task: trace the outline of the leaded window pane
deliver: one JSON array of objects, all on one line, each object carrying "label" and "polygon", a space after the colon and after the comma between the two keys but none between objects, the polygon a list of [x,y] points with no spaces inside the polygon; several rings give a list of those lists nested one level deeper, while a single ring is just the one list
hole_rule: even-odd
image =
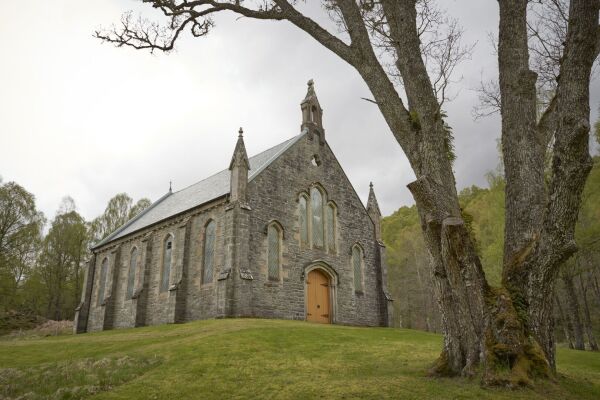
[{"label": "leaded window pane", "polygon": [[137,264],[137,248],[134,248],[131,253],[130,260],[127,289],[127,298],[131,298],[133,295],[134,286],[135,280],[135,276]]},{"label": "leaded window pane", "polygon": [[299,201],[299,207],[300,235],[302,244],[308,244],[308,227],[307,204],[306,197],[302,196]]},{"label": "leaded window pane", "polygon": [[323,205],[322,196],[319,190],[314,187],[311,191],[312,215],[312,219],[313,245],[319,247],[323,247],[324,236],[323,217]]},{"label": "leaded window pane", "polygon": [[109,259],[105,258],[102,263],[101,266],[101,271],[100,276],[99,287],[97,303],[100,304],[104,301],[104,297],[106,281],[106,277],[108,268],[108,260]]},{"label": "leaded window pane", "polygon": [[163,271],[161,281],[161,285],[160,290],[164,291],[168,290],[171,267],[173,238],[170,235],[165,242],[164,248],[163,261]]},{"label": "leaded window pane", "polygon": [[280,237],[278,229],[274,226],[270,225],[268,229],[268,253],[267,257],[268,259],[268,278],[271,280],[279,280],[280,248]]},{"label": "leaded window pane", "polygon": [[352,252],[352,258],[354,273],[354,278],[355,290],[361,290],[362,288],[362,252],[359,247],[355,246]]},{"label": "leaded window pane", "polygon": [[204,255],[203,282],[204,283],[208,283],[213,281],[214,248],[215,244],[216,224],[214,221],[210,221],[205,230]]},{"label": "leaded window pane", "polygon": [[329,251],[334,252],[335,250],[335,232],[336,228],[335,223],[335,210],[332,205],[328,205],[327,210],[327,240]]}]

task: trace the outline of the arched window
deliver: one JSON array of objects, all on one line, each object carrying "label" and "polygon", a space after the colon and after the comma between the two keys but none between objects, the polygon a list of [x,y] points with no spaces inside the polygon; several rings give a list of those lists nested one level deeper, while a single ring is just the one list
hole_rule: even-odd
[{"label": "arched window", "polygon": [[166,238],[164,242],[163,255],[163,265],[161,279],[160,291],[162,292],[167,291],[169,287],[169,283],[171,268],[172,259],[173,237],[170,233]]},{"label": "arched window", "polygon": [[323,247],[324,238],[323,215],[323,200],[321,192],[317,188],[313,187],[311,190],[312,223],[312,242],[315,247]]},{"label": "arched window", "polygon": [[354,276],[354,283],[355,291],[362,291],[363,285],[362,279],[363,259],[363,252],[362,248],[358,245],[354,245],[352,249],[352,264]]},{"label": "arched window", "polygon": [[130,257],[127,288],[127,298],[132,298],[134,289],[136,271],[137,267],[137,259],[138,254],[137,247],[134,247],[131,252]]},{"label": "arched window", "polygon": [[213,281],[214,252],[216,231],[216,224],[214,220],[212,220],[205,226],[204,251],[204,257],[203,268],[202,283],[209,283]]},{"label": "arched window", "polygon": [[267,248],[268,246],[267,254],[268,276],[268,280],[279,280],[280,263],[281,239],[281,230],[276,223],[272,223],[268,226],[267,235]]},{"label": "arched window", "polygon": [[104,258],[104,260],[102,261],[100,274],[99,287],[98,293],[97,304],[100,305],[103,303],[104,299],[105,290],[108,268],[108,258]]},{"label": "arched window", "polygon": [[327,231],[327,243],[329,252],[335,253],[336,247],[336,228],[337,230],[336,223],[337,223],[336,218],[336,211],[335,206],[331,203],[326,207]]},{"label": "arched window", "polygon": [[299,221],[300,237],[300,241],[302,245],[308,245],[308,215],[307,198],[305,195],[301,195],[299,199]]}]

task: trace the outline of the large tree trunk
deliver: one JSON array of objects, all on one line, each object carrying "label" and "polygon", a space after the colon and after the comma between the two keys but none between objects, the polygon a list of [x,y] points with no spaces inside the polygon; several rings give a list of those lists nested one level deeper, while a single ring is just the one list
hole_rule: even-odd
[{"label": "large tree trunk", "polygon": [[484,373],[483,378],[487,384],[512,386],[531,383],[530,377],[537,375],[549,375],[548,364],[539,345],[527,336],[525,327],[514,306],[508,291],[500,288],[492,288],[487,284],[482,267],[469,233],[460,215],[456,197],[447,193],[442,185],[425,176],[409,185],[421,214],[421,220],[433,267],[432,273],[443,322],[444,348],[440,357],[432,369],[434,374],[469,376],[475,374],[477,366],[482,365]]},{"label": "large tree trunk", "polygon": [[592,351],[597,351],[599,350],[597,342],[594,335],[593,330],[589,307],[587,299],[587,284],[585,285],[583,284],[582,275],[581,273],[579,276],[579,282],[583,301],[584,319],[584,325],[588,339],[589,344]]},{"label": "large tree trunk", "polygon": [[572,276],[569,270],[562,274],[562,278],[565,288],[565,293],[567,301],[569,316],[573,326],[574,338],[574,348],[578,350],[585,350],[583,327],[579,312],[579,305]]}]

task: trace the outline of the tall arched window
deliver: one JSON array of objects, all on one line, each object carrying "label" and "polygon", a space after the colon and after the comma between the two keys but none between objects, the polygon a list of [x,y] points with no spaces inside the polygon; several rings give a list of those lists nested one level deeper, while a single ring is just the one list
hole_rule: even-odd
[{"label": "tall arched window", "polygon": [[268,226],[267,235],[267,248],[268,246],[267,254],[268,276],[268,280],[279,280],[280,263],[281,241],[281,231],[279,227],[276,223],[272,223]]},{"label": "tall arched window", "polygon": [[104,258],[101,265],[101,266],[98,295],[97,302],[98,305],[102,304],[104,300],[105,289],[108,269],[108,258]]},{"label": "tall arched window", "polygon": [[302,245],[308,245],[308,215],[307,198],[305,195],[301,195],[299,199],[299,220],[300,236],[300,240]]},{"label": "tall arched window", "polygon": [[163,253],[163,265],[161,279],[160,291],[162,292],[167,291],[169,287],[169,283],[171,268],[172,259],[173,237],[170,233],[166,238],[164,242]]},{"label": "tall arched window", "polygon": [[203,268],[202,283],[209,283],[213,281],[214,252],[216,231],[216,224],[214,220],[212,220],[205,226],[204,251],[204,257]]},{"label": "tall arched window", "polygon": [[134,247],[131,252],[130,257],[127,288],[127,298],[132,298],[134,289],[136,271],[137,267],[137,256],[138,254],[137,247]]},{"label": "tall arched window", "polygon": [[352,262],[354,277],[354,283],[355,291],[362,291],[363,285],[362,279],[363,259],[363,253],[362,248],[358,245],[354,245],[352,249]]},{"label": "tall arched window", "polygon": [[311,190],[311,197],[312,219],[312,241],[314,246],[319,247],[323,247],[324,238],[323,215],[323,200],[321,192],[316,188],[313,187]]},{"label": "tall arched window", "polygon": [[326,209],[327,243],[329,252],[335,253],[336,247],[336,210],[334,205],[331,202]]}]

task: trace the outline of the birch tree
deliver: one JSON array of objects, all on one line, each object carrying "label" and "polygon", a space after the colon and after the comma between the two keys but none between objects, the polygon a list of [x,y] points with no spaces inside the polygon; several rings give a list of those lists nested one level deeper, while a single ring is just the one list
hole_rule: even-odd
[{"label": "birch tree", "polygon": [[[451,150],[441,108],[445,99],[436,83],[435,69],[427,66],[427,42],[422,27],[427,25],[427,13],[423,6],[432,3],[418,0],[322,0],[323,9],[342,30],[333,32],[301,12],[301,2],[282,0],[141,0],[159,11],[167,21],[162,25],[125,13],[119,26],[96,32],[98,38],[118,45],[142,49],[170,51],[185,31],[196,37],[205,36],[215,25],[215,17],[222,12],[232,12],[242,17],[264,20],[287,21],[305,32],[354,68],[367,85],[392,134],[404,151],[418,179],[408,185],[418,207],[425,241],[429,253],[436,296],[442,316],[444,343],[440,357],[432,369],[434,374],[471,376],[482,366],[484,383],[504,385],[530,384],[532,377],[550,377],[555,369],[555,347],[552,326],[552,299],[559,268],[577,249],[574,233],[583,187],[592,164],[588,146],[590,129],[589,86],[592,65],[600,50],[598,20],[600,3],[596,0],[572,0],[569,5],[555,92],[538,122],[537,75],[531,68],[527,20],[528,0],[501,0],[497,2],[500,20],[498,31],[499,98],[502,123],[502,149],[506,180],[505,200],[506,206],[503,273],[501,286],[493,287],[487,282],[468,230],[462,218],[452,169]],[[552,169],[547,184],[544,172],[546,149],[552,145]],[[382,59],[381,47],[392,60]],[[449,35],[443,43],[449,47],[452,41]],[[402,100],[399,90],[404,92],[407,102]],[[399,77],[402,86],[395,85]]]}]

